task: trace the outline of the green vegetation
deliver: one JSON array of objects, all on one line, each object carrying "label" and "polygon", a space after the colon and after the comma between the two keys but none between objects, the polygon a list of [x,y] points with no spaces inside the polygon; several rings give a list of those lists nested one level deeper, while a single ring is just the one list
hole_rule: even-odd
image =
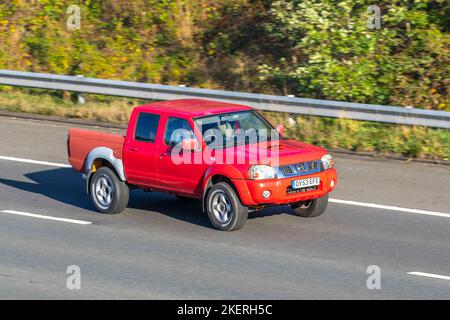
[{"label": "green vegetation", "polygon": [[[275,1],[267,0],[81,0],[13,0],[0,3],[0,68],[54,73],[169,84],[184,84],[192,86],[277,94],[381,104],[400,105],[449,111],[450,52],[449,48],[450,4],[448,0],[413,0],[375,1],[381,9],[381,30],[369,30],[367,26],[369,1],[363,0],[279,0]],[[74,4],[81,8],[81,29],[68,31],[66,23],[69,16],[66,12],[68,7]]]},{"label": "green vegetation", "polygon": [[[371,151],[379,153],[388,153],[414,157],[450,160],[450,130],[421,127],[401,126],[343,119],[338,119],[317,117],[297,116],[272,112],[263,112],[273,124],[284,124],[287,136],[296,139],[333,149],[347,149],[357,151]],[[87,95],[87,103],[82,105],[73,101],[73,97],[66,93],[63,98],[59,97],[59,92],[55,92],[51,95],[34,90],[10,90],[6,92],[0,91],[0,109],[18,112],[29,112],[46,115],[53,115],[71,118],[77,118],[124,124],[128,121],[129,116],[133,107],[145,102],[136,99],[132,99]]]},{"label": "green vegetation", "polygon": [[[0,69],[11,69],[167,84],[183,84],[191,86],[316,98],[401,106],[450,111],[449,87],[450,71],[450,2],[446,0],[413,0],[375,1],[381,9],[381,30],[369,30],[367,23],[372,14],[367,12],[369,3],[365,0],[159,0],[33,0],[12,0],[0,2]],[[287,121],[288,115],[269,113],[274,122],[285,122],[288,135],[309,142],[333,148],[394,153],[416,157],[450,159],[450,131],[446,130],[390,125],[340,119],[297,117]],[[0,109],[124,123],[137,100],[90,96],[86,105],[78,105],[71,100],[70,94],[61,92],[44,93],[36,90],[14,90],[4,86],[0,90]],[[68,7],[75,4],[81,8],[81,29],[72,30],[67,29]]]}]

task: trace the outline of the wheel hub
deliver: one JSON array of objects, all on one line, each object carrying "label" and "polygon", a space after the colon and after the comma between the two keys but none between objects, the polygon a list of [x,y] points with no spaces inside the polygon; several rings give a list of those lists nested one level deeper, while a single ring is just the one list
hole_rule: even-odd
[{"label": "wheel hub", "polygon": [[217,220],[224,224],[228,223],[231,220],[232,216],[232,207],[231,202],[227,195],[223,192],[219,192],[213,196],[212,201],[212,209],[214,215]]},{"label": "wheel hub", "polygon": [[110,178],[106,176],[101,176],[97,181],[95,185],[95,195],[98,203],[100,207],[106,209],[109,207],[113,200],[113,196],[114,188],[113,184]]}]

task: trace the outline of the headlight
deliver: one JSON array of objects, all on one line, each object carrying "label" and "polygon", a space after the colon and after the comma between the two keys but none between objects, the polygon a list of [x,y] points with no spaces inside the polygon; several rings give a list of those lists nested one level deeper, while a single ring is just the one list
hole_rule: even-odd
[{"label": "headlight", "polygon": [[329,154],[324,154],[326,155],[322,156],[321,161],[323,165],[324,169],[329,169],[334,167],[334,161],[331,155]]},{"label": "headlight", "polygon": [[248,174],[249,178],[252,179],[272,179],[276,178],[276,172],[274,168],[270,166],[266,165],[256,165],[251,167],[250,168]]}]

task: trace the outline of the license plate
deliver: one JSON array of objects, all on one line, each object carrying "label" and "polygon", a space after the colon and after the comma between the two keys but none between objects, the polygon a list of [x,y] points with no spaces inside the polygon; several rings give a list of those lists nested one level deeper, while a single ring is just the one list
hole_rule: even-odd
[{"label": "license plate", "polygon": [[292,187],[293,189],[306,188],[319,185],[320,183],[320,178],[318,177],[315,177],[311,178],[297,180],[293,180],[292,183]]}]

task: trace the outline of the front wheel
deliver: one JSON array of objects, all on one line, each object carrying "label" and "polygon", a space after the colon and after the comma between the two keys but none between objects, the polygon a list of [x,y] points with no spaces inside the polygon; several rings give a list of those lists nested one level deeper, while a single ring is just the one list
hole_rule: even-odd
[{"label": "front wheel", "polygon": [[114,171],[107,167],[100,167],[93,175],[90,184],[90,194],[94,205],[99,212],[110,214],[119,213],[125,209],[128,203],[129,197],[129,188],[126,184],[118,178]]},{"label": "front wheel", "polygon": [[238,196],[232,187],[227,182],[223,182],[213,185],[207,194],[205,201],[207,213],[211,222],[216,229],[227,231],[233,231],[242,228],[246,221],[248,216],[248,208],[242,204]]},{"label": "front wheel", "polygon": [[302,217],[315,217],[320,215],[325,212],[326,209],[328,205],[328,199],[329,197],[327,193],[325,196],[311,200],[299,202],[299,203],[292,204],[291,206],[295,214]]}]

